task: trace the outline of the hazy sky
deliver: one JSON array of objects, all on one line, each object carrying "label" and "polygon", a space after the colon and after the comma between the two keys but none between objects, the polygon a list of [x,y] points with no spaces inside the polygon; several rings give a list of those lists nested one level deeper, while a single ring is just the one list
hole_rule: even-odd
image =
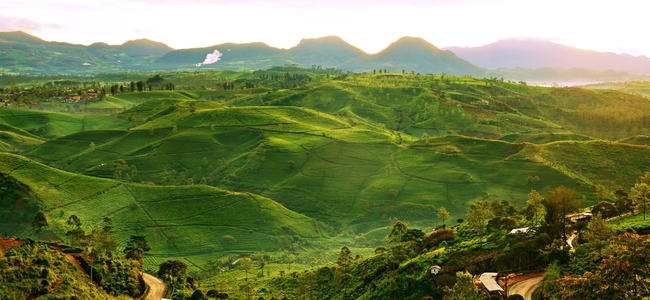
[{"label": "hazy sky", "polygon": [[67,42],[87,45],[96,42],[119,44],[131,39],[146,38],[163,42],[174,48],[204,47],[227,42],[239,43],[261,41],[275,47],[288,48],[297,44],[300,39],[336,35],[369,53],[378,52],[402,36],[416,36],[424,38],[438,47],[457,46],[478,46],[509,38],[522,39],[542,39],[586,49],[650,55],[650,48],[648,12],[650,0],[483,0],[349,0],[70,0],[0,0],[0,31],[22,30],[45,40]]}]

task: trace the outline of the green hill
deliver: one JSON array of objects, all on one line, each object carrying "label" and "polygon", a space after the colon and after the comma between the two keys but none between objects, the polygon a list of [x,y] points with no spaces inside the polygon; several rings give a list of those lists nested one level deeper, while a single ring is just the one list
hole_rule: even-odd
[{"label": "green hill", "polygon": [[[142,70],[148,70],[160,52],[161,44],[152,45],[140,43],[130,43],[123,46],[114,46],[103,43],[97,43],[89,46],[77,45],[55,42],[47,42],[22,32],[2,32],[0,36],[0,63],[0,72],[10,74],[59,74],[63,73],[84,74],[107,72],[125,71],[137,69]],[[135,55],[130,56],[127,52]],[[148,53],[149,56],[142,56]]]},{"label": "green hill", "polygon": [[375,69],[387,69],[393,71],[405,70],[409,72],[436,74],[445,73],[455,75],[465,75],[478,76],[483,75],[484,70],[464,60],[457,57],[453,52],[441,50],[421,38],[409,37],[402,37],[377,54],[372,55],[362,61],[351,61],[347,67],[353,70],[358,69],[369,71]]},{"label": "green hill", "polygon": [[[467,201],[489,197],[498,197],[520,206],[525,203],[527,193],[533,188],[545,192],[559,185],[575,186],[576,179],[543,163],[523,159],[510,161],[509,157],[527,148],[529,144],[519,144],[457,136],[433,138],[418,141],[406,135],[401,136],[403,143],[416,142],[407,147],[396,145],[398,136],[393,132],[368,125],[352,126],[345,120],[312,110],[295,107],[223,107],[216,103],[197,101],[166,101],[163,107],[161,101],[150,101],[122,114],[137,115],[150,121],[127,131],[100,131],[82,132],[49,141],[28,151],[27,155],[66,170],[100,177],[125,179],[125,175],[116,175],[120,159],[137,169],[136,175],[127,171],[129,180],[146,183],[181,185],[201,182],[226,189],[251,192],[274,199],[290,209],[324,222],[339,230],[343,224],[352,225],[355,231],[362,232],[389,224],[388,218],[394,217],[429,226],[435,223],[435,211],[443,205],[456,217],[464,217]],[[526,180],[535,175],[542,180],[532,184]],[[585,190],[585,196],[591,200],[591,191]]]},{"label": "green hill", "polygon": [[[226,251],[254,251],[293,247],[321,239],[327,234],[319,229],[319,223],[315,220],[289,210],[272,200],[255,194],[234,192],[203,185],[190,185],[174,187],[133,184],[115,180],[98,178],[57,170],[16,155],[0,153],[0,171],[28,189],[32,199],[30,210],[39,209],[44,211],[48,217],[51,232],[60,238],[64,238],[65,222],[71,214],[75,214],[83,221],[87,230],[100,221],[105,214],[113,219],[118,240],[124,245],[130,235],[144,234],[152,245],[151,256],[168,257],[181,256],[191,260],[192,255],[213,254]],[[29,233],[28,225],[18,230],[12,227],[13,223],[3,220],[11,216],[3,214],[0,231],[22,236]],[[14,199],[3,199],[3,207],[13,207],[14,213],[20,213],[22,196],[14,196]]]},{"label": "green hill", "polygon": [[368,55],[361,50],[347,43],[339,37],[332,36],[313,39],[304,39],[296,46],[288,50],[285,56],[292,61],[301,65],[308,67],[312,65],[321,65],[324,67],[330,67],[341,68],[347,70],[353,70],[348,68],[347,64],[352,61],[362,59]]}]

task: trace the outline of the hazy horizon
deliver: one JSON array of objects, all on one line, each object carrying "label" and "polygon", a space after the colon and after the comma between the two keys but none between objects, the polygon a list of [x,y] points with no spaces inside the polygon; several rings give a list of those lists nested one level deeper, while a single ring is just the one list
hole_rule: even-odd
[{"label": "hazy horizon", "polygon": [[245,0],[234,2],[202,0],[100,0],[90,3],[80,0],[24,0],[19,3],[0,3],[0,32],[22,31],[45,40],[87,45],[100,42],[116,45],[132,40],[144,38],[166,44],[176,49],[207,47],[228,42],[239,43],[262,42],[274,47],[287,49],[296,45],[303,39],[336,36],[370,54],[379,52],[401,37],[408,36],[420,37],[440,48],[451,47],[476,47],[507,39],[549,41],[582,49],[650,56],[650,41],[638,37],[640,28],[645,28],[643,13],[650,3],[632,0],[620,1],[615,5],[609,3],[579,0],[567,2],[558,0],[540,1],[495,0],[491,1],[467,0],[438,0],[434,1],[408,0],[397,3],[385,0],[372,1],[368,0],[349,2],[344,0],[314,1],[283,0],[275,1]]}]

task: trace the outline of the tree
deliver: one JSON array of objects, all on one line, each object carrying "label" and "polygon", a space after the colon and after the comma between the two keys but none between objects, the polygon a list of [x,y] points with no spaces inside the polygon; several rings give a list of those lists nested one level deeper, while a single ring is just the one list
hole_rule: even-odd
[{"label": "tree", "polygon": [[467,216],[468,221],[471,227],[475,230],[481,234],[483,234],[485,230],[488,220],[494,217],[490,201],[486,200],[479,201],[473,202],[469,204]]},{"label": "tree", "polygon": [[449,218],[450,216],[449,212],[448,212],[444,206],[441,206],[438,211],[437,216],[442,222],[444,228],[445,226],[445,220]]},{"label": "tree", "polygon": [[97,255],[102,254],[110,254],[116,251],[120,243],[112,236],[113,230],[113,224],[112,219],[108,216],[104,216],[102,219],[103,224],[101,229],[94,229],[91,234],[87,236],[89,243],[93,248],[93,254]]},{"label": "tree", "polygon": [[542,205],[542,201],[543,197],[535,190],[533,189],[528,195],[527,205],[526,210],[528,212],[532,215],[534,225],[537,225],[537,220],[540,214],[541,215],[544,211],[544,206]]},{"label": "tree", "polygon": [[614,204],[618,210],[619,215],[630,211],[632,207],[633,203],[631,199],[629,199],[628,194],[626,191],[618,189],[615,193],[615,202]]},{"label": "tree", "polygon": [[199,289],[195,289],[190,298],[190,300],[204,300],[206,299],[206,295]]},{"label": "tree", "polygon": [[650,186],[645,183],[636,183],[631,189],[630,193],[637,203],[636,208],[636,212],[643,212],[643,219],[645,220],[647,208],[648,208],[648,200],[650,197]]},{"label": "tree", "polygon": [[85,232],[82,228],[82,222],[79,217],[73,214],[67,219],[66,224],[69,229],[66,233],[70,240],[71,246],[79,246],[83,244],[83,240],[86,236]]},{"label": "tree", "polygon": [[445,287],[445,294],[442,300],[471,300],[486,299],[482,294],[481,295],[473,283],[473,279],[471,274],[465,271],[463,272],[457,272],[456,277],[457,281],[451,289]]},{"label": "tree", "polygon": [[342,268],[348,268],[351,264],[352,261],[351,252],[347,246],[343,246],[341,249],[339,256],[337,258],[336,264],[337,264]]},{"label": "tree", "polygon": [[606,219],[619,215],[619,212],[614,203],[613,203],[606,201],[601,201],[593,207],[592,212],[593,215],[599,214],[605,219]]},{"label": "tree", "polygon": [[131,169],[130,168],[127,162],[123,159],[117,159],[115,163],[115,169],[114,173],[113,178],[117,180],[121,180],[122,178],[122,174],[124,171],[128,171]]},{"label": "tree", "polygon": [[406,232],[408,230],[408,226],[403,222],[398,220],[393,226],[391,233],[384,239],[389,243],[398,243],[401,241],[402,237]]},{"label": "tree", "polygon": [[159,265],[159,269],[157,275],[162,278],[168,278],[172,281],[180,279],[184,280],[187,275],[187,265],[179,260],[168,260]]},{"label": "tree", "polygon": [[566,243],[567,237],[566,235],[567,215],[574,213],[579,211],[581,205],[580,200],[576,198],[576,193],[574,190],[561,186],[549,192],[549,193],[542,201],[542,205],[544,205],[545,211],[545,220],[548,232],[551,237],[558,237],[561,231],[564,243]]},{"label": "tree", "polygon": [[47,219],[44,213],[40,210],[35,214],[31,224],[32,230],[33,231],[38,234],[42,232],[45,228],[49,226]]},{"label": "tree", "polygon": [[129,240],[123,252],[125,253],[127,258],[131,259],[135,259],[142,262],[144,253],[150,251],[151,248],[145,236],[141,235],[131,235]]},{"label": "tree", "polygon": [[566,276],[556,281],[561,290],[562,299],[647,299],[650,295],[650,274],[648,266],[650,259],[650,240],[646,237],[627,233],[612,240],[614,244],[608,251],[609,256],[603,259],[593,272],[585,272],[583,276]]},{"label": "tree", "polygon": [[248,280],[248,273],[253,267],[253,265],[250,257],[244,257],[240,259],[239,260],[237,263],[241,268],[245,270],[246,276],[246,280]]},{"label": "tree", "polygon": [[216,299],[219,293],[218,291],[214,289],[211,289],[206,292],[206,296],[210,298]]},{"label": "tree", "polygon": [[612,228],[605,222],[600,214],[596,214],[596,216],[591,220],[587,226],[587,229],[583,232],[582,237],[589,243],[595,245],[599,252],[604,248],[606,241],[610,239],[614,234]]},{"label": "tree", "polygon": [[266,265],[265,255],[263,251],[262,252],[258,252],[253,255],[254,259],[259,266],[261,270],[262,276],[264,272],[264,268]]}]

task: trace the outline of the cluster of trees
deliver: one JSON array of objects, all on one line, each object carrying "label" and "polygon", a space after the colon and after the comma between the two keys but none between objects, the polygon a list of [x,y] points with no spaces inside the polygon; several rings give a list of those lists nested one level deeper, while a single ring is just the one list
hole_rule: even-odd
[{"label": "cluster of trees", "polygon": [[[144,288],[141,283],[141,272],[143,265],[143,253],[150,251],[151,247],[144,236],[137,235],[131,236],[123,251],[124,257],[117,254],[119,243],[113,235],[114,228],[112,219],[108,216],[104,216],[100,226],[92,226],[89,232],[84,228],[83,223],[77,215],[71,214],[65,223],[66,231],[65,235],[68,239],[69,245],[73,247],[70,251],[84,254],[78,256],[82,266],[95,282],[111,295],[126,295],[133,296],[140,295]],[[32,230],[38,234],[50,226],[46,216],[42,211],[38,211],[32,221]]]},{"label": "cluster of trees", "polygon": [[27,299],[36,295],[40,297],[54,299],[105,299],[109,296],[104,290],[97,288],[87,279],[86,275],[81,273],[71,264],[67,263],[65,254],[54,248],[51,244],[38,242],[28,239],[21,244],[11,247],[4,253],[0,250],[0,299]]}]

